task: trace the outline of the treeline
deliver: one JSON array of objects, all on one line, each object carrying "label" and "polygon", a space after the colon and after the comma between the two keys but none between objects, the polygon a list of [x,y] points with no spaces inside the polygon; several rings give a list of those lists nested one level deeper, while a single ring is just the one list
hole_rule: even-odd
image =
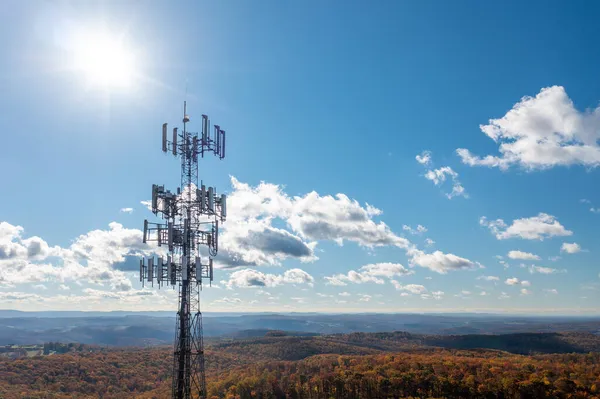
[{"label": "treeline", "polygon": [[269,362],[238,369],[221,375],[219,381],[213,381],[209,387],[209,398],[244,399],[256,398],[341,399],[367,398],[372,399],[401,398],[597,398],[600,394],[600,354],[576,355],[548,355],[532,357],[514,355],[493,357],[488,353],[479,351],[457,352],[441,350],[429,353],[413,354],[409,353],[359,356],[322,355],[296,362]]}]

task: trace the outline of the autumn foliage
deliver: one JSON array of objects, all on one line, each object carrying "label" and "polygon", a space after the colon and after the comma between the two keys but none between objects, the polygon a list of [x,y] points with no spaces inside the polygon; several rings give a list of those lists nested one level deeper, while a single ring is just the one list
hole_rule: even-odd
[{"label": "autumn foliage", "polygon": [[[415,346],[409,335],[357,335],[305,338],[271,336],[249,340],[235,340],[213,344],[207,351],[208,398],[309,398],[313,399],[388,398],[600,398],[600,353],[522,355],[493,350],[425,348]],[[170,397],[171,348],[92,348],[74,345],[67,353],[29,358],[0,360],[0,399],[130,398],[151,399]]]}]

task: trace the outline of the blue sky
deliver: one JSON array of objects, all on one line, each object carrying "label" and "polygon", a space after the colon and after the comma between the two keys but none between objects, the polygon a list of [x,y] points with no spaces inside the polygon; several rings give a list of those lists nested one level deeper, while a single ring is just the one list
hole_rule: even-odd
[{"label": "blue sky", "polygon": [[229,2],[126,2],[8,1],[0,11],[0,123],[4,132],[0,163],[3,172],[0,224],[0,307],[25,310],[54,309],[175,309],[174,292],[142,289],[130,266],[137,256],[153,252],[137,242],[144,219],[152,216],[140,202],[148,199],[153,182],[175,188],[179,182],[179,164],[160,152],[160,126],[180,120],[184,98],[194,125],[205,112],[228,132],[227,159],[200,162],[200,178],[230,195],[230,217],[225,226],[216,287],[203,290],[204,303],[212,310],[271,311],[478,311],[524,313],[599,313],[600,279],[597,257],[600,220],[600,147],[598,23],[599,7],[591,2],[407,2]]}]

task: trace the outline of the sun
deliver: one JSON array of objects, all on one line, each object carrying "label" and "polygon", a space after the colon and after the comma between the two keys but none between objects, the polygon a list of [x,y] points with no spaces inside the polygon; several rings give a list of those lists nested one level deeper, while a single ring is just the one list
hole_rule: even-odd
[{"label": "sun", "polygon": [[74,65],[74,69],[82,72],[86,79],[88,84],[108,89],[111,88],[125,88],[131,86],[135,77],[136,70],[134,53],[127,46],[123,39],[118,37],[112,36],[106,32],[98,32],[96,33],[80,33],[77,38],[73,49]]}]

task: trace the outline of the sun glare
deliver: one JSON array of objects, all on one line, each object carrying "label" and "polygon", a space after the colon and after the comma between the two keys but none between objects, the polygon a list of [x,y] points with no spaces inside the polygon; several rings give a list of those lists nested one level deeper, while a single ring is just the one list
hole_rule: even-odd
[{"label": "sun glare", "polygon": [[84,74],[89,84],[105,88],[118,87],[127,87],[131,85],[135,76],[135,61],[132,51],[128,49],[122,39],[105,34],[89,34],[79,36],[74,50],[75,68]]}]

